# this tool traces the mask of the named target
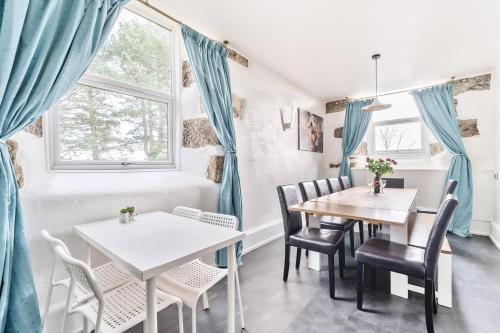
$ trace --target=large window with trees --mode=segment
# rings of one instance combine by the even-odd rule
[[[122,11],[109,36],[91,65],[80,81],[60,102],[51,112],[51,154],[53,169],[86,169],[166,168],[174,166],[174,62],[174,33],[167,25],[145,12],[133,10],[133,7]]]

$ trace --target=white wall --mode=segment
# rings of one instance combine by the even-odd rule
[[[474,190],[473,207],[473,222],[471,226],[471,232],[481,234],[488,235],[490,231],[490,223],[495,220],[495,211],[498,207],[495,203],[493,194],[498,183],[493,179],[496,171],[498,154],[497,136],[498,120],[496,116],[497,100],[500,96],[498,80],[500,72],[496,71],[492,76],[491,89],[482,91],[470,91],[457,96],[458,102],[457,111],[459,119],[477,119],[480,135],[462,139],[471,160],[473,169]],[[449,153],[443,153],[422,161],[404,162],[404,168],[400,168],[394,173],[394,177],[405,177],[405,185],[419,188],[419,193],[416,204],[426,206],[437,206],[441,193],[441,189],[448,166]],[[338,169],[328,169],[328,162],[340,162],[342,140],[333,138],[333,130],[343,125],[344,116],[345,112],[331,114],[326,115],[327,157],[325,155],[324,174],[328,176],[338,176]],[[370,175],[367,170],[353,170],[354,183],[363,184]]]
[[[495,216],[494,223],[491,224],[490,237],[499,249],[500,247],[500,181],[497,179],[495,183],[495,193],[494,197],[495,207]],[[500,113],[500,84],[497,84],[495,88],[496,88],[497,97],[496,102],[496,118],[494,123],[497,130],[495,139],[496,163],[496,172],[498,178],[498,173],[500,165],[500,131],[497,129],[500,129],[500,116],[497,115]],[[495,71],[495,76],[500,78],[500,62]]]

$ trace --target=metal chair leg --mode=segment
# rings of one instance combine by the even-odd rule
[[[363,305],[363,295],[364,275],[364,265],[359,263],[357,265],[357,307],[361,312]]]
[[[184,333],[183,312],[183,308],[182,310],[183,304],[179,303],[177,303],[178,311],[179,329],[179,333]]]
[[[300,268],[301,254],[301,248],[297,248],[296,257],[296,269],[299,269]]]
[[[241,325],[242,328],[245,328],[244,316],[242,302],[241,292],[239,278],[238,270],[236,268],[235,273],[236,290],[238,299],[240,315]]]
[[[349,230],[350,244],[350,248],[352,257],[354,257],[355,253],[354,235],[354,228],[352,228],[350,229]]]
[[[329,289],[330,297],[331,299],[335,299],[335,285],[334,266],[334,254],[330,254],[329,256],[328,254],[328,260],[329,280]]]
[[[342,239],[339,250],[339,275],[341,279],[344,279],[345,258],[345,243]]]
[[[370,222],[368,225],[368,234],[369,238],[372,238],[372,225]]]
[[[437,308],[436,293],[435,294],[436,289],[435,286],[435,282],[433,282],[433,311],[434,314],[437,314],[438,309]]]
[[[430,333],[434,333],[433,320],[433,282],[430,280],[425,280],[425,310],[426,320],[427,332]]]
[[[290,255],[290,245],[285,244],[285,258],[284,267],[283,280],[286,282],[288,278],[289,267]]]
[[[364,242],[364,232],[363,221],[358,221],[359,233],[360,240],[360,244],[363,244]]]
[[[209,309],[208,297],[207,292],[204,292],[202,296],[203,298],[203,309],[205,310]]]

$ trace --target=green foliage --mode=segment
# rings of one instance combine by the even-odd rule
[[[367,169],[371,172],[375,174],[380,176],[393,173],[393,165],[397,165],[397,162],[394,160],[389,158],[383,159],[382,158],[378,159],[372,159],[368,157],[367,158],[366,160],[367,164]]]
[[[123,208],[120,210],[120,213],[125,214],[125,213],[132,214],[135,212],[135,207],[131,206],[127,206],[129,207]]]

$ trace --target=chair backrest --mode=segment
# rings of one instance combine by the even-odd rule
[[[238,226],[239,226],[239,222],[237,217],[230,215],[216,213],[208,212],[202,212],[200,218],[199,217],[200,222],[206,223],[214,225],[220,226],[231,229],[237,230]]]
[[[459,201],[456,196],[450,194],[445,197],[439,208],[429,235],[425,250],[424,263],[426,270],[426,278],[430,279],[434,279],[436,273],[438,258],[440,254],[442,245],[447,231],[448,226],[452,218]]]
[[[288,206],[300,203],[299,202],[299,199],[294,185],[283,185],[281,186],[277,186],[277,190],[282,214],[284,228],[285,242],[287,245],[289,242],[289,236],[297,232],[302,229],[302,217],[300,212],[289,211]]]
[[[339,177],[342,190],[344,190],[348,189],[352,187],[351,183],[348,177],[346,176],[341,176],[343,177]]]
[[[454,194],[456,188],[458,184],[458,181],[456,180],[451,180],[451,179],[447,181],[444,191],[441,198],[441,201],[443,201],[445,197],[449,194]]]
[[[381,178],[386,181],[386,188],[401,188],[401,189],[405,187],[404,184],[404,178]]]
[[[327,180],[326,179],[323,179],[319,180],[315,180],[314,182],[316,189],[317,193],[321,196],[323,196],[327,195],[331,193],[330,187]]]
[[[88,265],[74,258],[64,250],[64,248],[60,246],[56,246],[54,250],[56,256],[63,264],[70,277],[73,289],[77,282],[83,287],[87,289],[92,291],[100,303],[103,299],[103,293],[98,285],[94,274]],[[69,290],[71,294],[74,290]]]
[[[60,246],[68,255],[72,255],[71,254],[68,248],[64,242],[59,239],[55,238],[52,236],[50,234],[45,228],[41,232],[41,236],[46,240],[49,245],[51,249],[53,254],[55,255],[55,247]]]
[[[187,218],[193,219],[195,220],[199,220],[202,213],[202,211],[198,209],[187,207],[182,206],[178,206],[174,208],[173,213],[173,214]]]
[[[338,192],[342,190],[342,187],[340,183],[339,178],[329,178],[328,180],[332,193]]]
[[[313,181],[310,181],[306,182],[302,182],[298,184],[299,188],[303,201],[307,201],[318,197],[319,195],[315,185]]]

